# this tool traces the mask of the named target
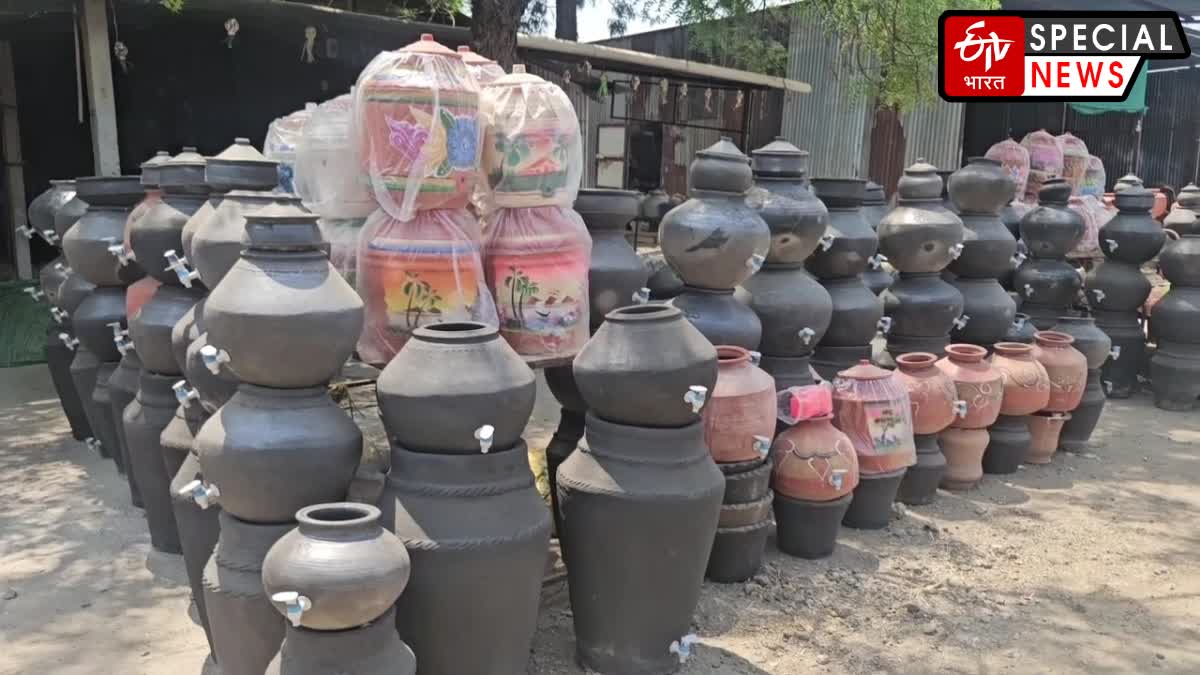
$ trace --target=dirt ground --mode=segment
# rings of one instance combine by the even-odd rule
[[[764,570],[748,584],[706,585],[693,627],[702,642],[681,672],[739,675],[833,673],[1045,673],[1200,673],[1200,576],[1200,415],[1160,412],[1144,396],[1111,403],[1087,453],[1057,456],[1051,466],[1025,468],[1010,477],[987,477],[980,488],[964,494],[941,493],[935,505],[899,510],[889,527],[878,532],[843,531],[837,552],[826,561],[808,562],[769,552]],[[189,596],[181,558],[152,552],[140,511],[128,505],[128,492],[109,461],[94,457],[72,439],[43,366],[0,371],[0,662],[0,675],[199,674],[206,649],[203,633],[188,615]],[[564,583],[547,585],[529,674],[574,674],[571,616]],[[556,419],[552,401],[543,388],[529,435],[532,447],[543,444]]]

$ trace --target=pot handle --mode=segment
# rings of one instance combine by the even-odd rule
[[[474,433],[474,437],[478,441],[481,453],[486,455],[490,450],[494,440],[495,427],[489,424],[484,424],[477,428]]]
[[[692,385],[684,395],[684,401],[691,404],[693,413],[699,414],[706,402],[708,390],[707,387],[700,385]]]
[[[197,479],[191,481],[181,488],[178,493],[181,498],[190,499],[194,502],[202,509],[207,509],[211,506],[217,503],[220,496],[220,491],[215,484],[211,484],[205,485],[201,480]]]
[[[225,350],[219,349],[213,345],[209,344],[201,348],[199,353],[204,364],[213,375],[219,375],[222,368],[222,364],[230,363],[230,356]]]
[[[285,615],[293,627],[300,627],[303,613],[312,608],[312,602],[310,598],[293,591],[276,592],[271,597],[272,602],[283,606]]]
[[[676,654],[679,660],[680,664],[686,663],[692,653],[692,645],[699,643],[699,638],[694,634],[688,634],[672,642],[669,647],[669,653]]]
[[[647,287],[643,287],[632,293],[632,301],[636,304],[647,304],[650,299],[651,290]]]
[[[165,252],[164,255],[168,262],[167,267],[163,270],[174,270],[184,287],[191,288],[193,280],[199,279],[199,272],[188,267],[188,259],[177,255],[174,249]]]
[[[1109,355],[1114,361],[1119,359],[1121,354],[1122,349],[1120,345],[1114,345],[1110,350]]]

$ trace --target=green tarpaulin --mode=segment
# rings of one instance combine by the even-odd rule
[[[5,368],[44,362],[46,326],[50,319],[46,307],[38,303],[25,292],[24,288],[33,286],[33,282],[0,282],[0,368]]]
[[[1125,101],[1090,102],[1079,102],[1069,104],[1076,113],[1087,115],[1095,115],[1109,112],[1142,113],[1147,109],[1145,104],[1147,61],[1143,65]]]

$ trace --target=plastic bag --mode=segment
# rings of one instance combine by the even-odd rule
[[[1000,161],[1003,167],[1015,184],[1015,194],[1019,199],[1024,196],[1030,169],[1030,163],[1029,152],[1022,145],[1011,139],[1005,140],[992,145],[984,155],[988,158]]]
[[[357,218],[330,218],[322,217],[318,221],[323,237],[330,247],[330,262],[334,267],[351,286],[355,285],[357,273],[357,258],[360,237],[367,219],[363,217]]]
[[[480,98],[486,128],[482,157],[482,170],[487,176],[490,199],[480,206],[485,214],[493,208],[528,207],[555,205],[571,207],[577,195],[583,168],[582,141],[577,114],[569,98],[559,86],[527,72],[521,64],[513,66],[513,72],[484,87]]]
[[[471,50],[469,46],[463,45],[457,47],[457,51],[461,56],[468,71],[480,88],[505,75],[503,68],[496,62]]]
[[[906,387],[892,372],[884,370],[865,361],[840,373],[833,383],[834,425],[849,436],[856,449],[861,473],[865,475],[891,473],[915,464],[916,455],[910,399]]]
[[[1102,160],[1098,157],[1094,155],[1088,155],[1088,166],[1082,183],[1079,192],[1080,196],[1089,195],[1099,198],[1103,197],[1106,184],[1106,172]]]
[[[1067,255],[1068,258],[1097,259],[1102,258],[1103,254],[1098,244],[1099,230],[1117,213],[1105,207],[1101,199],[1091,195],[1070,197],[1068,208],[1082,216],[1085,226],[1084,233],[1080,240]]]
[[[351,92],[322,103],[315,108],[304,126],[296,148],[294,188],[306,207],[325,218],[338,219],[364,219],[378,208],[367,178],[362,172],[352,131],[353,98]]]
[[[485,229],[483,259],[488,288],[495,300],[501,334],[518,354],[525,356],[574,356],[589,338],[589,308],[588,275],[592,241],[581,216],[569,208],[554,205],[533,208],[501,209],[492,214]]]
[[[1061,176],[1063,172],[1063,153],[1055,137],[1045,130],[1038,130],[1028,134],[1022,139],[1021,144],[1029,153],[1030,161],[1030,170],[1024,193],[1026,201],[1036,202],[1038,193],[1046,179],[1056,176]]]
[[[396,51],[380,53],[362,72],[357,81],[354,100],[354,125],[360,161],[381,209],[396,219],[411,220],[419,209],[461,209],[468,204],[478,173],[480,137],[479,89],[459,54],[434,41],[432,35],[423,34],[420,40]]]
[[[307,103],[304,109],[296,111],[284,117],[278,118],[270,123],[264,143],[263,152],[265,157],[278,162],[279,182],[280,189],[286,192],[295,192],[294,174],[295,170],[296,150],[306,124],[313,112],[318,106],[314,103]]]
[[[1090,155],[1087,147],[1083,140],[1068,132],[1060,135],[1056,138],[1063,153],[1063,172],[1062,177],[1071,185],[1073,194],[1080,194],[1087,172]]]
[[[358,344],[359,357],[365,362],[378,366],[385,365],[405,343],[414,328],[436,322],[470,320],[497,325],[495,306],[486,288],[477,235],[477,223],[472,215],[463,209],[419,210],[409,222],[396,219],[380,209],[368,218],[360,234],[356,266],[356,287],[365,304],[365,326]]]

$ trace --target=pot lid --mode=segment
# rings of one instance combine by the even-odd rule
[[[306,210],[297,202],[270,204],[245,215],[245,229],[250,248],[285,250],[312,249],[320,245],[323,241],[318,224],[318,216]]]
[[[184,147],[181,153],[164,162],[158,169],[159,175],[158,185],[168,192],[206,192],[207,188],[204,178],[206,159],[196,151],[195,147]]]
[[[1118,192],[1133,186],[1140,186],[1143,184],[1142,179],[1131,173],[1118,178],[1114,185],[1114,192]]]
[[[461,60],[462,58],[460,54],[448,48],[435,40],[433,35],[429,33],[423,33],[418,41],[409,44],[400,49],[400,51],[414,53],[421,53],[448,57]]]
[[[1177,198],[1177,202],[1182,208],[1195,209],[1200,206],[1200,187],[1193,183],[1190,183],[1180,190]]]
[[[843,379],[866,380],[873,380],[884,379],[891,376],[892,372],[881,368],[872,364],[869,360],[863,359],[856,365],[848,369],[839,372],[838,376]]]
[[[869,205],[873,206],[886,204],[886,197],[882,186],[872,181],[867,181],[865,188],[863,202],[864,206]]]
[[[192,146],[185,146],[179,154],[165,161],[162,165],[171,167],[204,165],[206,162],[206,158],[197,152],[197,148]]]
[[[75,185],[75,179],[51,179],[49,184],[59,187],[69,187],[73,188]]]
[[[1119,210],[1148,211],[1153,207],[1155,199],[1155,192],[1138,183],[1118,192],[1114,196],[1114,202]]]
[[[900,201],[906,201],[941,200],[944,182],[938,169],[921,158],[904,170],[904,175],[899,179],[897,189]]]
[[[248,138],[235,138],[234,143],[217,155],[208,160],[205,173],[205,182],[212,190],[225,191],[236,189],[269,189],[278,184],[278,162],[267,158],[251,144]]]
[[[172,158],[169,152],[162,149],[149,159],[143,162],[140,167],[143,171],[148,168],[160,166]]]
[[[732,141],[731,137],[726,136],[722,136],[716,143],[696,153],[697,157],[714,158],[729,161],[734,161],[749,164],[750,160]]]
[[[141,173],[141,184],[144,186],[154,188],[158,187],[161,176],[161,167],[172,158],[168,151],[158,151],[154,156],[144,162],[140,165]]]
[[[524,64],[514,64],[511,73],[500,77],[486,85],[488,87],[511,87],[523,84],[541,84],[547,82],[542,78],[527,72]]]
[[[1044,181],[1038,192],[1038,203],[1063,204],[1067,203],[1071,194],[1071,186],[1063,179],[1059,177],[1053,177]]]
[[[465,45],[457,46],[457,53],[461,55],[462,60],[467,64],[472,65],[486,65],[497,64],[497,62],[471,50],[469,46]]]
[[[806,172],[810,153],[797,147],[782,136],[777,136],[773,141],[762,147],[752,151],[752,165],[756,174],[776,176],[803,176]]]
[[[76,179],[76,197],[90,206],[132,206],[144,198],[145,192],[141,182],[141,177],[137,175],[127,176],[101,176],[81,177]]]

